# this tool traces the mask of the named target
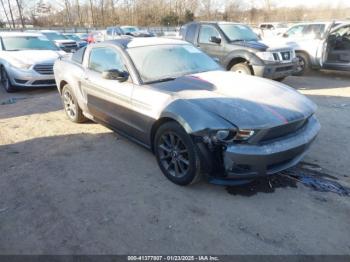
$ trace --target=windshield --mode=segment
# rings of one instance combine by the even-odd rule
[[[67,40],[67,38],[63,35],[58,33],[52,32],[43,32],[45,33],[41,33],[43,34],[50,40],[52,41],[57,40]]]
[[[135,66],[139,73],[142,80],[146,83],[159,81],[170,78],[174,78],[190,74],[208,71],[220,70],[221,68],[215,61],[199,50],[191,45],[160,45],[156,46],[148,46],[132,48],[128,49],[128,53],[133,61]]]
[[[17,36],[15,37],[3,37],[2,39],[3,45],[5,50],[10,51],[26,50],[30,49],[45,50],[58,50],[58,48],[50,41],[44,37],[30,36],[23,37],[23,36],[19,37]]]
[[[251,28],[245,25],[233,24],[219,24],[219,26],[224,33],[229,39],[231,41],[240,41],[238,40],[247,41],[255,41],[259,40],[257,36],[252,30]]]
[[[136,32],[140,30],[136,27],[123,27],[121,28],[125,34],[130,33]]]
[[[66,35],[64,36],[72,40],[79,41],[81,40],[78,36],[74,35]]]

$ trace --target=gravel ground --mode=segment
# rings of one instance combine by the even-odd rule
[[[286,176],[280,176],[259,180],[247,186],[226,188],[212,185],[204,181],[192,187],[179,187],[166,180],[161,173],[152,154],[145,149],[123,138],[100,125],[92,123],[74,124],[66,119],[56,90],[48,89],[7,94],[1,89],[0,97],[0,254],[210,254],[350,254],[350,198],[331,192],[320,192]],[[303,163],[294,170],[294,174],[310,174],[317,178],[335,181],[346,187],[350,186],[349,172],[350,168],[350,74],[324,72],[313,76],[287,78],[284,82],[302,92],[319,105],[318,116],[322,125],[320,134]]]

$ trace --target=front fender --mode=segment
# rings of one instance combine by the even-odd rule
[[[205,110],[196,105],[189,102],[185,100],[179,99],[169,104],[162,112],[160,118],[170,118],[176,121],[185,129],[188,134],[194,134],[200,131],[207,129],[211,129],[215,130],[222,129],[229,129],[236,128],[233,124],[221,117]]]
[[[256,66],[260,66],[264,65],[264,62],[257,56],[253,53],[243,49],[238,49],[240,50],[235,50],[229,53],[225,59],[224,58],[223,64],[225,68],[229,68],[228,67],[233,60],[241,58],[246,60],[249,61],[250,64]]]

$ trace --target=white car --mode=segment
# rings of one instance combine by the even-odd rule
[[[40,33],[44,35],[58,47],[66,52],[73,52],[79,49],[79,44],[75,41],[65,36],[59,32],[58,31],[50,30],[41,30]]]
[[[259,26],[260,32],[260,36],[263,38],[269,37],[273,37],[281,35],[286,32],[287,28],[288,30],[288,26],[286,23],[282,23],[274,22],[272,23],[261,23]]]
[[[285,44],[294,48],[298,61],[298,65],[296,75],[301,75],[311,69],[324,69],[348,71],[350,70],[350,22],[345,23],[337,21],[335,22],[317,22],[296,24],[290,28],[281,36],[279,44]]]
[[[11,92],[21,88],[55,86],[55,82],[53,72],[53,64],[57,58],[67,55],[67,54],[56,46],[42,34],[17,32],[1,32],[0,37],[0,83],[7,92]]]

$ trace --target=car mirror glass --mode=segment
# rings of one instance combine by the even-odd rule
[[[116,69],[109,69],[111,70],[107,70],[103,72],[102,73],[102,78],[109,80],[116,80],[120,82],[124,82],[128,80],[129,76],[129,73],[125,71],[123,71]]]
[[[218,44],[222,43],[221,42],[221,38],[215,36],[211,36],[213,37],[210,37],[210,42]]]

